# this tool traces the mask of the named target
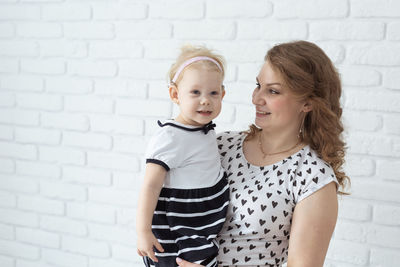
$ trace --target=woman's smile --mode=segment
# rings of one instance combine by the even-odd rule
[[[269,112],[256,110],[256,116],[258,116],[263,117],[272,114]]]

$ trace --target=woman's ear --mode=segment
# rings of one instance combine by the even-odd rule
[[[311,111],[312,109],[312,105],[310,101],[306,101],[302,108],[302,111],[306,113]]]
[[[177,87],[174,85],[170,85],[169,90],[170,97],[173,102],[177,104],[179,104],[178,91]]]

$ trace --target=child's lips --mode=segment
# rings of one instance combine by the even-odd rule
[[[206,116],[211,115],[212,111],[196,111],[200,114]]]

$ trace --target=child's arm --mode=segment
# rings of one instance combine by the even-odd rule
[[[159,195],[163,185],[167,170],[158,164],[148,163],[146,165],[144,181],[140,192],[138,205],[136,226],[137,236],[137,251],[140,256],[147,256],[155,262],[158,262],[154,252],[153,247],[156,247],[158,251],[164,252],[164,250],[153,234],[151,226],[154,211],[156,207]]]

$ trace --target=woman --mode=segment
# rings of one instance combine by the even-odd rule
[[[319,47],[305,40],[277,45],[270,50],[265,57],[265,62],[256,79],[257,86],[253,93],[252,100],[256,110],[256,120],[248,132],[229,132],[221,134],[218,139],[222,163],[229,177],[231,200],[226,221],[219,237],[219,266],[280,266],[286,262],[288,267],[307,267],[322,266],[337,219],[337,193],[339,187],[343,188],[349,179],[342,170],[345,152],[344,143],[341,138],[343,128],[340,120],[342,111],[340,104],[341,86],[339,76],[331,61]],[[199,266],[177,258],[179,266]]]

